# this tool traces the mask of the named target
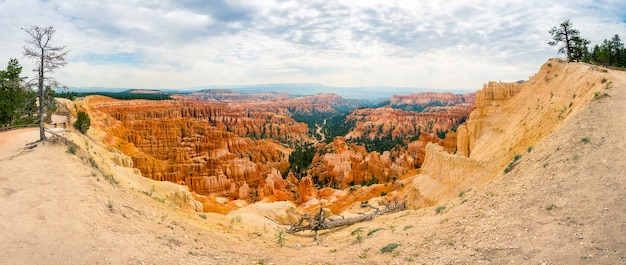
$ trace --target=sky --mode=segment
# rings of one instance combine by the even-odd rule
[[[480,89],[487,81],[515,81],[529,79],[548,58],[560,56],[556,47],[549,46],[549,29],[568,18],[593,45],[618,34],[626,39],[626,0],[515,0],[511,1],[499,0],[470,1],[466,0],[375,1],[371,0],[298,1],[280,0],[220,0],[208,1],[190,0],[168,1],[115,0],[99,1],[69,0],[0,0],[0,67],[5,68],[10,58],[17,58],[24,67],[24,75],[33,76],[34,63],[21,56],[28,35],[20,29],[34,25],[55,27],[56,32],[52,40],[54,45],[68,46],[67,66],[52,73],[57,80],[70,87],[179,88],[226,85],[313,83],[342,87],[383,86],[447,89]]]

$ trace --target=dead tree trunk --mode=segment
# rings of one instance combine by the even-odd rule
[[[319,212],[313,217],[307,214],[304,214],[297,223],[291,225],[291,227],[285,232],[290,233],[294,233],[307,230],[315,232],[315,242],[319,243],[318,231],[321,230],[331,229],[344,226],[348,226],[357,223],[371,220],[380,215],[388,214],[393,212],[405,210],[406,208],[406,201],[399,204],[397,200],[393,202],[389,201],[384,208],[375,208],[376,210],[371,212],[348,218],[327,218],[326,214],[323,212],[321,206]]]

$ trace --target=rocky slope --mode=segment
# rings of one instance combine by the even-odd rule
[[[499,82],[490,82],[484,85],[483,89],[476,92],[476,109],[471,114],[467,122],[458,128],[457,145],[457,155],[451,154],[434,145],[426,147],[426,157],[422,169],[422,173],[413,179],[413,191],[408,193],[418,194],[429,202],[444,200],[472,187],[482,184],[501,174],[507,167],[514,166],[518,159],[532,150],[533,146],[541,142],[547,135],[555,130],[570,116],[576,113],[607,86],[606,74],[596,68],[577,64],[570,64],[553,58],[544,64],[537,73],[526,82],[505,83]],[[420,198],[415,198],[418,206]]]

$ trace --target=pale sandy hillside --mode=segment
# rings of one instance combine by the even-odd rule
[[[76,154],[70,154],[67,145],[47,143],[14,157],[25,143],[36,139],[37,131],[16,131],[0,133],[0,250],[0,264],[622,264],[626,263],[626,117],[626,72],[605,71],[581,64],[565,64],[564,70],[550,73],[569,78],[580,86],[569,85],[565,81],[555,85],[533,88],[547,90],[536,94],[536,99],[511,97],[508,102],[517,102],[515,108],[502,101],[502,108],[519,110],[509,118],[514,136],[506,136],[508,128],[491,131],[499,134],[491,140],[496,143],[514,143],[503,158],[492,158],[470,153],[470,159],[498,161],[497,166],[487,166],[494,175],[479,186],[464,188],[463,192],[450,191],[433,207],[412,209],[322,234],[322,244],[314,245],[310,234],[286,235],[284,248],[277,245],[278,226],[262,216],[290,208],[286,203],[257,204],[231,212],[228,216],[193,213],[193,205],[184,191],[169,185],[142,179],[132,169],[123,167],[124,159],[119,153],[99,145],[94,131],[87,137],[71,133],[67,136],[78,146]],[[545,102],[544,109],[554,109],[546,119],[559,119],[536,143],[528,137],[524,122],[537,126],[543,124],[524,119],[536,108],[536,102]],[[495,154],[500,146],[488,147],[489,138],[476,140],[474,151]],[[502,169],[515,153],[522,157],[509,173],[502,175]],[[573,93],[589,97],[570,106],[563,95],[574,98]],[[507,120],[495,112],[484,117],[491,121]],[[380,250],[390,244],[399,245],[387,254]],[[550,94],[561,96],[551,107]],[[567,115],[559,116],[562,105],[566,107]],[[588,91],[570,91],[574,86]]]

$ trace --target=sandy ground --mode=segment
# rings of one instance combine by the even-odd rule
[[[261,204],[241,209],[226,216],[185,212],[140,191],[107,181],[104,172],[90,165],[85,150],[71,155],[65,145],[48,143],[38,146],[35,150],[10,159],[26,143],[36,139],[37,132],[30,129],[0,133],[0,246],[0,264],[626,264],[626,121],[626,75],[610,73],[615,86],[607,91],[609,97],[593,101],[579,112],[569,117],[560,128],[526,154],[512,171],[480,187],[476,187],[441,205],[444,209],[436,214],[435,207],[404,211],[322,234],[322,244],[314,245],[310,234],[286,235],[284,248],[277,245],[280,227],[264,218],[262,212],[274,206]],[[394,250],[384,254],[380,249],[393,243],[400,245]],[[360,238],[354,232],[361,228]]]

